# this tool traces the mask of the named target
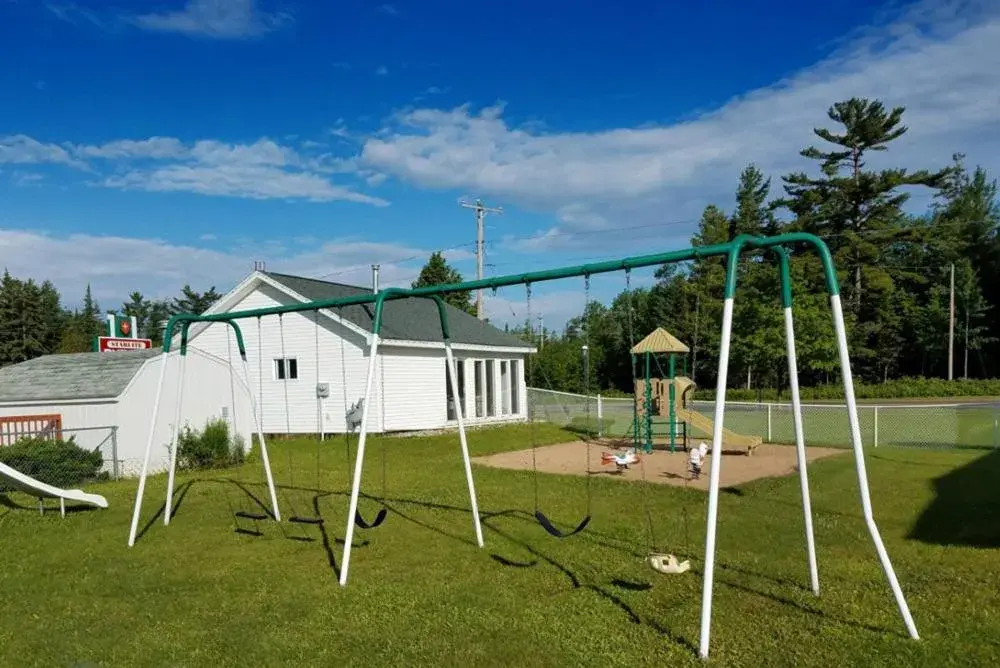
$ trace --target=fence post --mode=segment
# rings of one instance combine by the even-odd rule
[[[878,446],[878,431],[879,433],[878,424],[879,406],[875,404],[874,409],[873,432],[874,447],[877,448]]]
[[[111,426],[112,432],[111,439],[113,470],[113,474],[115,481],[120,479],[118,452],[117,435],[118,425]]]
[[[603,436],[603,401],[602,397],[599,393],[597,396],[597,413],[598,427],[597,434],[599,438]]]
[[[772,403],[766,404],[767,408],[767,442],[770,443],[772,442]]]

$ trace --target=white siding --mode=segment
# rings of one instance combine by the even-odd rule
[[[111,446],[111,427],[116,424],[115,417],[115,399],[106,399],[83,403],[69,403],[65,402],[29,404],[14,404],[10,403],[0,404],[0,417],[58,414],[62,416],[63,438],[74,437],[75,443],[84,449],[91,450],[101,447],[103,453],[110,458]],[[74,431],[88,427],[95,427],[84,431]]]
[[[368,366],[367,340],[323,315],[318,316],[320,329],[317,338],[315,312],[305,312],[266,317],[260,318],[260,338],[264,342],[260,347],[257,319],[239,322],[247,351],[250,377],[261,412],[265,433],[318,433],[321,424],[325,433],[342,433],[345,429],[345,415],[347,408],[363,396]],[[233,361],[242,377],[241,364],[231,326],[214,322],[191,340],[190,346]],[[265,285],[259,287],[230,310],[241,310],[263,308],[292,303],[292,299]],[[381,369],[377,365],[370,402],[369,432],[381,431],[380,384]],[[284,357],[297,359],[297,378],[284,381],[275,378],[275,359],[282,357],[282,327],[284,332]],[[317,382],[329,382],[330,395],[320,403],[316,396]]]
[[[209,420],[222,418],[227,411],[232,428],[242,440],[245,447],[249,447],[254,430],[249,407],[249,396],[238,374],[231,375],[229,366],[224,359],[215,358],[192,347],[187,355],[183,393],[180,412],[180,424],[201,430]],[[116,422],[119,426],[118,437],[118,456],[121,461],[123,474],[128,475],[138,474],[149,435],[150,423],[163,357],[157,357],[145,363],[121,396],[116,408]],[[169,462],[169,444],[172,438],[175,425],[179,371],[179,355],[174,351],[167,358],[160,403],[150,456],[150,472],[166,470]]]
[[[385,372],[385,422],[387,431],[434,429],[444,427],[447,422],[445,360],[444,350],[391,348],[386,345],[381,356]]]
[[[457,421],[448,419],[446,361],[444,351],[431,349],[410,349],[386,346],[383,351],[385,370],[385,422],[387,431],[443,428],[456,425]],[[526,420],[527,413],[523,355],[507,355],[497,354],[486,356],[455,353],[456,365],[464,365],[464,396],[463,415],[469,425]],[[495,410],[492,416],[485,409],[479,417],[476,410],[476,362],[480,360],[483,382],[480,398],[485,406],[486,393],[485,376],[487,370],[486,359],[494,359],[493,368],[495,395]],[[501,360],[508,365],[508,389],[512,383],[519,387],[517,412],[502,410],[502,394]],[[516,378],[510,366],[512,360],[518,360]]]

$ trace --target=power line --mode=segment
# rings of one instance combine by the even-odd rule
[[[473,246],[475,242],[469,242],[445,248],[431,251],[428,253],[422,253],[403,258],[391,259],[382,259],[375,262],[366,262],[351,266],[344,269],[322,275],[317,277],[320,280],[325,280],[332,277],[347,274],[368,267],[372,264],[404,264],[412,261],[425,259],[429,254],[438,253],[446,253],[462,249]]]
[[[474,203],[461,202],[460,206],[473,209],[475,213],[477,224],[476,259],[477,261],[477,280],[482,280],[483,276],[484,242],[484,224],[485,216],[487,212],[502,214],[502,208],[496,208],[486,207],[481,200],[477,199]],[[482,300],[483,296],[482,289],[477,290],[477,299],[476,304],[477,316],[481,321],[483,317],[483,304]]]

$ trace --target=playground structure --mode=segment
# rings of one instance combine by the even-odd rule
[[[809,574],[813,592],[818,596],[819,587],[799,395],[792,310],[792,295],[788,247],[809,246],[820,256],[833,318],[863,516],[885,576],[911,639],[920,638],[873,515],[837,273],[829,249],[818,236],[796,231],[771,237],[740,235],[724,243],[577,266],[412,289],[389,288],[370,294],[210,315],[178,314],[171,317],[165,329],[160,377],[142,471],[137,489],[128,545],[134,545],[163,385],[163,374],[175,333],[180,329],[180,388],[182,384],[189,325],[199,322],[224,322],[233,329],[246,383],[250,387],[246,350],[238,321],[296,312],[309,312],[346,306],[374,304],[367,375],[339,583],[346,586],[355,524],[364,527],[357,515],[370,409],[370,397],[381,328],[384,302],[392,299],[431,298],[438,306],[448,376],[454,394],[458,396],[457,377],[443,294],[524,285],[529,292],[533,283],[578,277],[585,278],[589,298],[589,276],[624,270],[627,281],[632,269],[718,257],[725,258],[726,272],[712,443],[702,587],[699,656],[708,658],[715,568],[715,550],[724,431],[724,415],[738,262],[743,252],[763,250],[775,253],[778,260],[796,443],[796,453],[802,497]],[[484,546],[461,406],[457,407],[456,422],[470,498],[472,519],[478,546]],[[255,423],[275,521],[281,521],[268,456],[252,391],[248,398]],[[588,512],[574,531],[565,534],[555,531],[536,501],[535,517],[547,532],[559,539],[579,532],[591,521],[588,485]],[[164,523],[168,524],[173,506],[176,439],[172,444]],[[678,394],[673,378],[674,399]]]
[[[694,429],[707,436],[714,433],[715,425],[711,419],[688,407],[688,399],[696,388],[694,381],[687,376],[687,355],[690,351],[689,347],[659,326],[630,350],[634,383],[633,446],[636,450],[641,446],[646,453],[652,452],[655,447],[654,417],[667,417],[666,435],[669,451],[674,452],[679,445],[686,452]],[[761,437],[741,435],[723,427],[723,442],[727,445],[746,448],[745,453],[750,456],[762,442]],[[636,379],[637,360],[643,376]],[[666,355],[666,374],[660,361]],[[677,375],[679,355],[682,375]]]

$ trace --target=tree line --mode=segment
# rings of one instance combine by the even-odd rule
[[[202,313],[221,297],[213,287],[205,292],[197,292],[188,285],[184,286],[179,297],[158,300],[146,298],[139,292],[131,292],[128,300],[116,310],[103,311],[87,284],[81,306],[77,308],[66,308],[59,292],[50,281],[37,282],[33,279],[18,279],[5,270],[0,283],[0,366],[18,363],[47,354],[85,352],[92,350],[94,337],[107,334],[105,312],[115,312],[136,317],[138,337],[152,339],[154,347],[162,344],[163,328],[171,315],[183,312]]]
[[[892,143],[907,132],[901,107],[889,109],[880,101],[853,97],[828,108],[832,129],[814,128],[821,145],[804,147],[800,155],[815,162],[814,169],[782,175],[779,196],[771,198],[772,180],[753,164],[746,165],[735,187],[735,208],[728,212],[714,203],[705,207],[691,242],[694,247],[725,242],[740,234],[772,234],[800,231],[816,234],[827,242],[837,267],[854,374],[857,381],[871,384],[912,377],[947,377],[952,271],[954,275],[954,378],[993,378],[1000,375],[1000,234],[997,182],[981,167],[968,168],[961,153],[937,170],[910,170],[903,164],[875,170],[867,164],[874,155],[888,156]],[[652,287],[620,292],[609,305],[591,303],[560,332],[535,332],[530,323],[508,330],[544,346],[534,360],[535,386],[577,392],[584,388],[581,345],[589,345],[590,391],[632,391],[629,348],[659,325],[691,347],[688,370],[701,388],[713,388],[717,378],[725,271],[723,257],[659,267]],[[787,387],[783,314],[779,299],[779,272],[774,254],[761,252],[746,257],[739,263],[728,380],[730,387],[770,389]],[[811,249],[794,251],[791,258],[797,351],[801,383],[805,386],[839,382],[839,360],[821,265]],[[932,195],[930,207],[918,215],[904,211],[910,196],[920,190]]]

